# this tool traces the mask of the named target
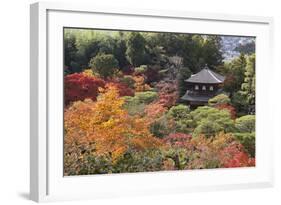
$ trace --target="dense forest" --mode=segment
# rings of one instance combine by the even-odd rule
[[[229,60],[224,58],[223,43],[221,36],[211,35],[141,32],[113,31],[82,29],[64,29],[64,134],[64,175],[75,175],[172,170],[219,168],[255,166],[255,45],[253,40],[248,44],[238,44],[234,50],[240,54]],[[205,66],[226,77],[223,86],[224,93],[211,98],[207,104],[193,109],[188,104],[181,102],[180,97],[186,93],[186,80],[193,74],[197,73]]]

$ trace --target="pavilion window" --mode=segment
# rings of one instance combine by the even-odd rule
[[[204,84],[202,87],[202,90],[206,90],[206,86]]]
[[[212,91],[214,90],[213,86],[210,86],[209,90]]]
[[[195,85],[195,90],[199,90],[199,85]]]

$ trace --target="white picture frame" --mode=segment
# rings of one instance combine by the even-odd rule
[[[30,108],[31,124],[30,131],[30,198],[38,202],[45,201],[122,196],[196,191],[217,190],[273,186],[273,135],[269,128],[273,113],[264,110],[265,106],[270,106],[274,96],[270,89],[270,76],[274,72],[272,64],[273,36],[273,19],[269,17],[245,16],[177,11],[166,11],[113,8],[98,8],[93,4],[53,3],[39,2],[31,5],[30,22]],[[141,173],[67,177],[63,177],[62,134],[62,98],[62,61],[62,31],[63,27],[101,28],[154,31],[165,31],[214,34],[235,35],[256,36],[257,56],[256,66],[257,70],[257,119],[256,123],[257,131],[257,163],[255,168],[245,168],[206,170],[199,170]],[[270,69],[272,72],[265,72],[265,68]]]

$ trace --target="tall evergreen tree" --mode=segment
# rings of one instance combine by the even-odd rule
[[[227,72],[223,74],[226,75],[226,80],[224,88],[226,91],[231,93],[232,94],[235,92],[239,91],[241,88],[241,86],[244,81],[244,74],[246,70],[246,64],[247,64],[245,56],[242,52],[240,55],[240,56],[234,59],[228,64],[224,65],[227,67]]]
[[[182,54],[184,66],[188,67],[192,73],[196,73],[196,72],[200,71],[201,67],[201,63],[203,64],[201,57],[202,57],[202,46],[200,43],[200,41],[195,40],[193,37],[193,35],[189,35],[185,34],[181,36],[183,50],[182,48]]]
[[[78,50],[76,46],[76,39],[74,35],[66,35],[64,41],[64,64],[65,66],[69,66],[71,65],[71,61],[72,61],[76,60],[74,59],[77,51],[78,51]]]
[[[179,95],[182,96],[184,95],[187,89],[186,86],[186,82],[184,81],[190,77],[192,73],[189,68],[185,67],[182,67],[179,71],[178,79],[177,79],[179,90]]]
[[[127,42],[127,46],[126,55],[129,62],[131,64],[136,67],[146,63],[146,59],[145,44],[145,38],[138,32],[131,32],[128,37]]]
[[[203,51],[203,58],[208,67],[212,69],[217,69],[215,68],[223,63],[222,59],[223,60],[221,49],[221,37],[219,36],[214,35],[212,36],[207,36],[204,43],[202,53]]]
[[[118,60],[119,64],[119,68],[122,68],[129,64],[128,63],[126,56],[126,49],[127,51],[126,41],[125,37],[126,37],[124,32],[120,31],[118,34],[117,38],[115,40],[115,45],[114,52],[113,52],[116,59]]]
[[[249,56],[247,60],[247,64],[245,74],[244,82],[241,87],[243,95],[245,95],[247,99],[248,104],[251,106],[255,105],[255,54]]]

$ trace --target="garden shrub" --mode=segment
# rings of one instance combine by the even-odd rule
[[[223,109],[228,111],[230,114],[232,119],[235,119],[236,117],[236,112],[235,108],[231,105],[227,104],[219,104],[214,107],[221,110],[223,110]]]
[[[251,156],[251,157],[255,157],[255,132],[251,132],[253,133],[234,133],[235,136],[244,147],[246,150]]]
[[[175,131],[175,127],[174,122],[169,119],[164,115],[165,116],[163,116],[159,118],[154,120],[155,121],[150,124],[150,132],[155,136],[159,138],[162,138],[166,136]]]
[[[210,99],[209,100],[208,102],[209,106],[216,106],[222,104],[228,104],[230,103],[230,99],[227,95],[223,94],[220,94]]]
[[[163,167],[164,156],[161,150],[159,149],[150,149],[140,152],[128,152],[121,157],[114,165],[113,167],[114,173],[135,172],[159,171],[163,169],[162,165]]]
[[[151,91],[148,91],[144,92],[139,92],[135,93],[135,96],[140,103],[148,104],[152,102],[157,99],[158,95],[157,96],[157,92]]]
[[[112,54],[105,54],[101,53],[94,57],[90,60],[89,65],[93,71],[94,73],[98,74],[101,78],[105,78],[106,79],[110,77],[113,77],[117,72],[118,62]]]
[[[255,132],[255,115],[246,115],[241,117],[237,119],[236,118],[235,125],[235,126],[238,132],[244,133],[245,132]]]
[[[135,95],[134,97],[128,96],[124,96],[123,99],[124,99],[124,103],[123,108],[127,110],[130,116],[131,115],[135,115],[144,116],[145,112],[146,104],[139,101],[139,100]]]
[[[171,119],[175,122],[175,128],[176,132],[190,133],[192,126],[193,123],[192,120],[190,113],[190,109],[188,106],[181,104],[180,105],[174,106],[170,108],[167,114],[167,117]]]
[[[135,82],[134,87],[135,87],[135,91],[138,92],[151,91],[152,89],[149,85],[145,83],[145,77],[143,76],[134,76],[133,78]]]
[[[234,131],[234,121],[232,120],[230,115],[228,111],[224,110],[220,110],[215,108],[206,106],[201,106],[203,107],[199,107],[195,110],[190,113],[192,117],[194,124],[194,131],[193,135],[196,136],[200,134],[204,134],[207,137],[213,136],[218,133],[222,131],[226,132],[230,132]]]
[[[152,102],[157,99],[157,93],[152,91],[148,91],[144,92],[137,92],[134,97],[128,97],[130,96],[124,97],[125,102],[123,106],[129,113],[130,115],[134,115],[139,114],[137,115],[143,116],[145,112],[146,106],[148,104]]]

